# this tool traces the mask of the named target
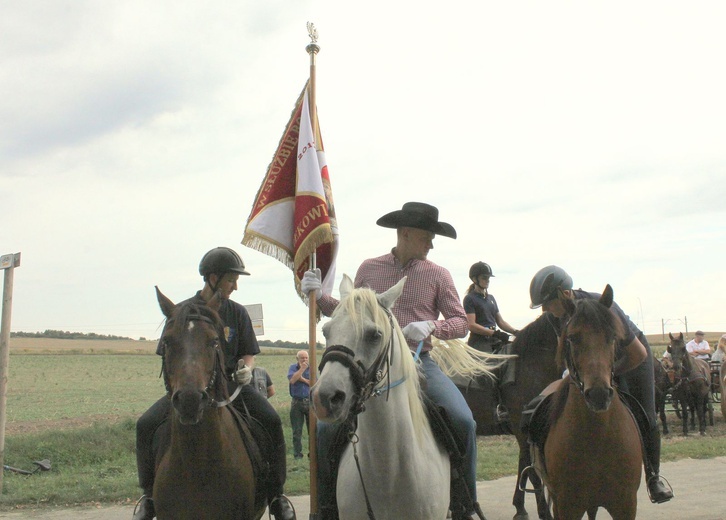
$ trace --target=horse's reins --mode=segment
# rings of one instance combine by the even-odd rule
[[[222,366],[222,352],[218,342],[215,346],[215,360],[214,367],[210,379],[203,392],[208,395],[215,385],[219,372],[223,373]],[[162,342],[162,350],[161,354],[162,360],[161,372],[160,376],[163,376],[166,391],[170,397],[172,393],[169,381],[169,376],[166,370],[166,344]],[[208,402],[208,407],[224,407],[234,401],[241,391],[242,386],[238,385],[233,394],[223,401],[217,401],[211,398]],[[206,316],[199,314],[190,314],[186,316],[186,322],[197,321],[202,321],[216,327],[217,325],[213,320]]]
[[[379,304],[386,314],[388,318],[392,333],[387,346],[383,348],[368,369],[361,361],[355,361],[355,352],[343,345],[332,345],[327,348],[321,359],[319,369],[321,373],[326,363],[333,361],[341,363],[348,369],[356,391],[355,398],[352,404],[347,422],[352,423],[353,418],[365,410],[365,402],[372,397],[377,397],[388,392],[393,388],[403,383],[405,378],[400,379],[392,384],[390,382],[390,366],[393,360],[394,353],[393,344],[396,331],[393,321],[393,316],[390,310]],[[356,446],[358,441],[357,435],[353,429],[349,435],[353,450],[353,454],[363,491],[369,519],[376,520],[367,492],[361,469]],[[376,387],[385,377],[388,382],[385,386]],[[417,357],[420,352],[423,342],[420,342],[417,353]]]
[[[702,379],[710,384],[709,379],[694,365],[693,360],[686,350],[685,355],[685,363],[680,361],[678,370],[673,369],[677,372],[677,380],[673,388],[675,390],[685,383],[690,383],[700,379]]]

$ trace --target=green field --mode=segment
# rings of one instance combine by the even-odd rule
[[[18,507],[135,501],[139,494],[136,478],[134,443],[136,418],[164,393],[163,383],[159,377],[160,358],[153,354],[153,344],[138,349],[119,344],[115,350],[104,345],[67,348],[26,347],[11,349],[8,386],[5,464],[22,468],[32,468],[32,461],[49,458],[53,466],[51,471],[28,477],[5,471],[0,511]],[[281,352],[263,348],[263,353],[257,356],[257,364],[269,370],[277,392],[270,400],[282,418],[288,445],[288,482],[286,487],[289,494],[306,494],[309,490],[309,470],[307,460],[295,461],[292,456],[287,369],[295,359],[295,351]],[[726,428],[717,405],[715,414],[716,428],[708,427],[706,438],[695,435],[685,438],[675,433],[664,440],[663,460],[672,460],[685,457],[703,458],[726,455]],[[518,448],[512,436],[479,437],[478,479],[489,480],[516,473]],[[669,415],[672,431],[678,432],[675,415]]]

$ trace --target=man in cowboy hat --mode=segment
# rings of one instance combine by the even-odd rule
[[[465,445],[464,477],[471,501],[476,508],[476,425],[471,412],[461,393],[430,356],[432,335],[444,340],[464,337],[468,330],[468,322],[452,278],[448,270],[429,261],[427,257],[436,234],[455,239],[457,235],[452,225],[438,220],[438,209],[431,205],[419,202],[407,202],[401,209],[387,214],[377,220],[377,225],[398,230],[396,246],[388,253],[382,256],[365,260],[358,269],[354,282],[356,287],[369,287],[377,293],[385,292],[403,278],[408,277],[402,293],[392,311],[400,325],[411,349],[415,351],[422,340],[423,346],[420,360],[427,379],[426,394],[437,405],[445,409],[455,431]],[[318,423],[319,496],[320,510],[324,518],[337,518],[334,493],[335,486],[334,479],[330,472],[335,470],[325,464],[329,459],[326,455],[333,436],[330,425]],[[301,288],[306,295],[315,289],[319,308],[325,316],[330,316],[339,302],[329,295],[322,295],[319,272],[309,271],[303,277]],[[474,511],[454,511],[454,520],[471,518]]]

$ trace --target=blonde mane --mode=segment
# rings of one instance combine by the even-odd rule
[[[393,315],[379,303],[375,292],[368,288],[358,288],[351,291],[349,295],[342,300],[333,313],[333,318],[341,314],[348,315],[354,325],[357,337],[362,337],[365,320],[371,320],[377,329],[382,332],[381,345],[387,346],[393,337],[392,364],[400,367],[404,381],[403,387],[407,390],[410,411],[415,430],[419,434],[424,431],[427,423],[427,417],[421,399],[418,367],[414,361],[410,350],[397,321]]]

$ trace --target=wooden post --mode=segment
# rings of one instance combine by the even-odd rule
[[[9,346],[12,303],[13,282],[14,268],[20,265],[20,253],[4,255],[0,258],[0,269],[4,269],[4,282],[2,306],[2,315],[0,325],[0,494],[3,488],[5,436],[7,391],[7,387],[9,367]]]

